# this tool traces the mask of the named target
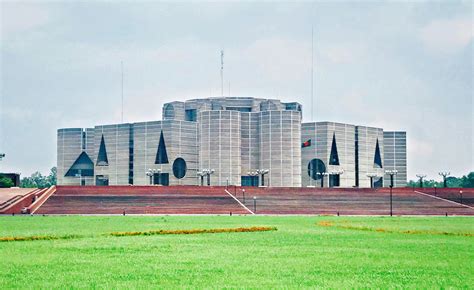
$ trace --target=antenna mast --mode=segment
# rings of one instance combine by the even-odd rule
[[[221,96],[224,96],[224,66],[224,50],[221,50]]]
[[[121,123],[125,122],[124,121],[124,101],[123,84],[123,79],[124,81],[123,72],[123,61],[121,61]]]
[[[3,95],[4,94],[0,93],[0,151],[1,149],[2,150],[4,145],[4,141],[2,140],[6,139],[4,137],[3,120],[3,116],[4,116],[3,112],[4,108],[3,99]],[[5,153],[4,153],[1,151],[0,152],[0,161],[5,157]]]
[[[314,89],[314,83],[313,85],[314,79],[314,55],[313,57],[314,51],[314,43],[313,39],[315,38],[313,36],[314,32],[313,31],[314,29],[312,25],[311,36],[311,121],[314,121],[314,97],[313,93]]]

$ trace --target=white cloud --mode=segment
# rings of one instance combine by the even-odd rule
[[[336,44],[321,48],[321,56],[325,59],[334,64],[349,64],[361,59],[366,53],[367,49],[365,46],[352,43],[344,43],[340,44]]]
[[[474,37],[472,20],[468,19],[452,19],[448,20],[434,20],[420,30],[420,38],[426,49],[436,53],[454,53],[466,47],[471,42]]]
[[[12,123],[21,121],[26,119],[28,120],[33,118],[35,114],[34,109],[35,108],[22,108],[9,106],[5,106],[5,108],[2,108],[2,119],[4,119]]]
[[[3,40],[5,40],[12,36],[41,26],[49,22],[51,18],[51,11],[43,6],[37,5],[39,4],[25,3],[3,2],[0,7],[1,9],[1,35]]]
[[[288,82],[296,80],[301,80],[301,78],[307,78],[311,65],[311,48],[308,43],[296,41],[284,38],[273,37],[269,38],[258,39],[245,49],[240,57],[257,66],[257,69],[260,74],[273,81],[284,82]]]
[[[408,139],[407,154],[410,156],[414,156],[426,158],[427,157],[431,158],[433,156],[434,150],[432,142],[430,142],[423,140],[414,138],[410,138]]]

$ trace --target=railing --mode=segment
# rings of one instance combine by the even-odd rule
[[[18,199],[5,207],[2,208],[4,209],[0,209],[0,214],[4,214],[19,213],[21,212],[21,209],[31,204],[33,197],[34,196],[41,192],[41,190],[39,189],[32,189],[32,191],[26,194],[19,199]]]
[[[56,186],[51,186],[51,187],[44,191],[39,198],[36,199],[31,205],[27,207],[27,213],[29,213],[34,214],[39,207],[44,204],[49,197],[56,191]]]
[[[24,196],[25,195],[16,195],[4,202],[0,203],[0,210],[1,210],[6,207],[14,203],[18,200]]]

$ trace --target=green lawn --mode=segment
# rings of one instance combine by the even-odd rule
[[[311,287],[351,288],[356,287],[471,288],[474,284],[474,219],[467,217],[421,217],[417,218],[359,217],[319,217],[201,216],[168,216],[164,217],[124,216],[91,217],[87,216],[2,216],[0,220],[0,237],[44,235],[76,235],[80,237],[68,239],[8,242],[0,242],[0,289],[11,288],[92,288],[137,288],[190,286],[195,287],[246,287],[261,288],[278,287],[282,288]],[[278,227],[277,231],[265,232],[115,237],[103,235],[112,232],[157,230],[164,229],[202,229],[249,227],[262,226]],[[408,230],[416,230],[422,232],[415,234],[401,233]],[[375,228],[393,231],[376,233]]]

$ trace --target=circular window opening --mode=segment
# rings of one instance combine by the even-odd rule
[[[312,159],[308,164],[308,174],[313,180],[317,180],[321,179],[322,176],[321,173],[325,173],[326,171],[326,167],[323,161],[319,159]]]
[[[185,160],[182,158],[178,158],[174,161],[173,166],[173,173],[176,178],[179,179],[183,178],[186,175],[187,167]]]

